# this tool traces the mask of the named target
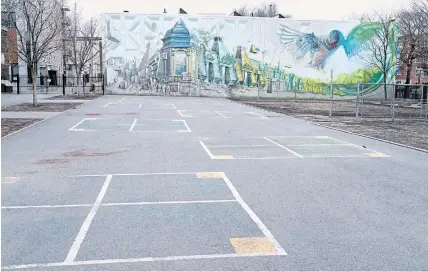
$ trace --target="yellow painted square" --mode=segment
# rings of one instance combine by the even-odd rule
[[[313,138],[320,139],[327,139],[331,137],[326,136],[313,136]]]
[[[196,173],[197,178],[222,178],[221,173],[219,172],[200,172]]]
[[[364,154],[370,157],[388,157],[384,154],[380,153],[366,153]]]
[[[234,157],[230,155],[217,155],[212,157],[214,158],[212,159],[233,159]]]
[[[15,183],[20,180],[20,177],[4,177],[1,179],[1,183],[6,184],[10,184]]]
[[[276,251],[275,249],[266,237],[251,237],[247,238],[230,238],[230,241],[235,250],[236,254],[257,253],[275,253]]]

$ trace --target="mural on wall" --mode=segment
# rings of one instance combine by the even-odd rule
[[[383,80],[382,72],[373,67],[367,67],[357,55],[364,49],[362,45],[373,38],[372,32],[373,24],[353,22],[321,22],[299,21],[267,18],[226,17],[177,15],[158,15],[102,14],[104,34],[107,41],[106,56],[107,63],[106,67],[107,83],[112,88],[132,90],[153,90],[158,91],[186,84],[190,87],[221,92],[227,92],[234,89],[243,91],[263,89],[276,89],[284,91],[293,91],[329,94],[330,70],[334,71],[334,82],[338,84],[334,91],[337,95],[352,95],[356,93],[356,83],[377,83]],[[387,80],[392,80],[393,74]]]

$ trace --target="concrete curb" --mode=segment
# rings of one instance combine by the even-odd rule
[[[390,144],[410,149],[421,152],[428,153],[428,150],[410,146],[382,139],[353,132],[324,125],[320,124],[318,124],[305,120],[292,116],[286,115],[288,114],[274,112],[275,113],[284,115],[288,117],[292,118],[309,123],[310,124],[329,129],[334,130],[341,132],[358,136]],[[240,101],[230,100],[229,98],[229,101],[238,103],[242,105],[254,108],[268,112],[272,112],[268,110],[256,107],[256,106],[240,103]]]
[[[428,153],[428,150],[410,146],[382,139],[357,133],[336,128],[324,125],[313,123],[310,124],[334,130],[341,132],[358,136],[383,142],[394,145],[418,151]]]
[[[60,112],[57,114],[42,120],[25,127],[9,134],[2,137],[1,138],[2,140],[9,136],[13,135],[19,132],[36,125],[40,123],[55,117],[72,110],[76,109],[81,106],[85,105],[90,102],[97,100],[103,96],[101,96],[97,98],[92,100],[89,100],[86,102],[76,106],[75,108],[71,108],[65,111],[61,112]]]

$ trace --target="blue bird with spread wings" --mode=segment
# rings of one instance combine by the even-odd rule
[[[380,25],[372,23],[362,23],[351,30],[346,39],[341,31],[335,30],[330,31],[328,35],[317,36],[313,33],[303,33],[286,26],[281,25],[279,32],[280,41],[284,48],[290,52],[297,59],[303,59],[308,53],[311,59],[308,65],[311,67],[320,70],[324,69],[327,59],[338,49],[343,46],[345,52],[348,57],[351,57],[364,50],[365,46],[374,36],[375,30]]]

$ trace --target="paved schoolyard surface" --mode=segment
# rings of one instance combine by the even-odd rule
[[[322,128],[288,117],[259,110],[222,99],[158,97],[106,96],[52,118],[2,140],[2,268],[22,270],[422,270],[428,268],[428,154]]]

